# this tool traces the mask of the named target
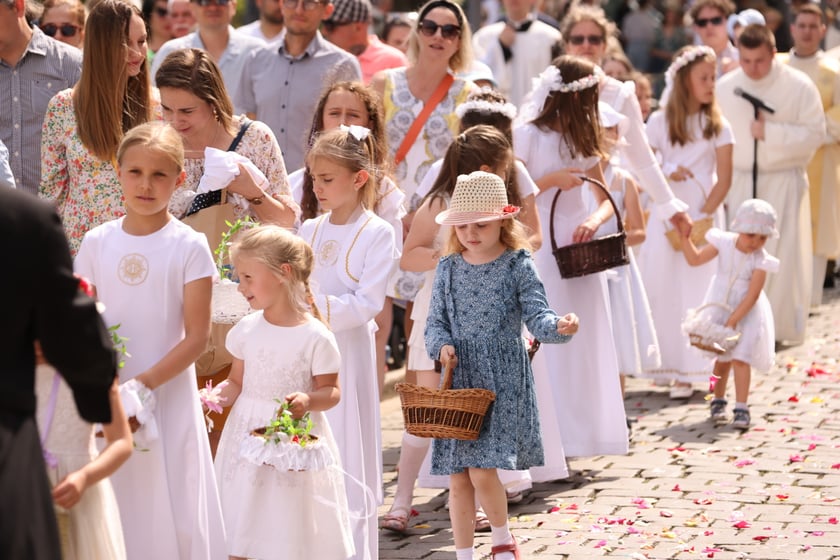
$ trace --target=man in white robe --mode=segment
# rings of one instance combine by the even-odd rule
[[[807,169],[809,182],[813,251],[813,275],[811,305],[816,306],[822,302],[823,283],[829,258],[836,258],[840,252],[840,60],[827,55],[819,46],[826,33],[825,15],[817,4],[806,4],[797,10],[791,29],[794,45],[791,52],[777,55],[778,60],[807,74],[819,90],[826,121],[827,130],[823,145],[816,153]]]
[[[732,186],[727,198],[728,212],[731,217],[742,202],[753,197],[752,170],[755,156],[758,163],[757,197],[770,202],[778,213],[780,238],[767,240],[766,249],[782,261],[780,273],[769,276],[765,289],[773,310],[777,342],[795,345],[804,341],[806,322],[810,305],[812,280],[812,256],[810,226],[810,209],[806,168],[816,150],[823,142],[825,135],[825,121],[819,92],[807,75],[775,60],[775,42],[772,32],[760,25],[748,25],[739,37],[740,68],[722,77],[717,86],[718,103],[732,126],[735,137]],[[752,104],[734,92],[739,89],[764,102],[774,113],[761,110],[755,119]],[[754,139],[759,141],[754,155]]]
[[[506,16],[504,20],[486,26],[478,30],[473,37],[473,42],[476,58],[489,66],[502,93],[516,106],[520,106],[526,95],[531,89],[532,79],[542,72],[559,52],[559,44],[562,36],[558,30],[537,19],[534,8],[536,0],[503,0]]]

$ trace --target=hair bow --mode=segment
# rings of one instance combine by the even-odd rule
[[[353,125],[347,126],[342,124],[340,126],[340,130],[347,132],[353,136],[356,140],[360,142],[364,140],[368,137],[370,133],[370,129],[362,126],[357,125]]]

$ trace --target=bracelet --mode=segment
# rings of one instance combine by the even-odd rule
[[[266,195],[266,194],[263,190],[262,194],[254,198],[250,199],[246,199],[250,204],[257,205],[261,205]]]

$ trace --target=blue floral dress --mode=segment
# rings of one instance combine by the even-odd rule
[[[430,310],[425,332],[426,347],[431,357],[437,358],[443,345],[453,344],[458,361],[453,377],[452,388],[482,388],[494,391],[497,397],[487,412],[478,440],[436,439],[433,445],[432,474],[444,475],[462,472],[464,468],[494,468],[520,470],[543,464],[543,452],[532,372],[522,337],[522,323],[541,342],[567,342],[571,337],[556,332],[559,316],[548,308],[545,292],[530,255],[526,250],[507,251],[491,263],[471,266],[459,253],[442,258],[437,267]]]

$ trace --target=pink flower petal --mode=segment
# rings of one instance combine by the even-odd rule
[[[672,489],[672,491],[678,492],[681,491],[679,484],[676,484]]]
[[[733,524],[733,527],[740,529],[746,529],[751,527],[751,523],[747,521],[743,520]]]
[[[797,454],[793,454],[789,456],[789,462],[792,463],[803,462],[804,460],[802,456]]]

